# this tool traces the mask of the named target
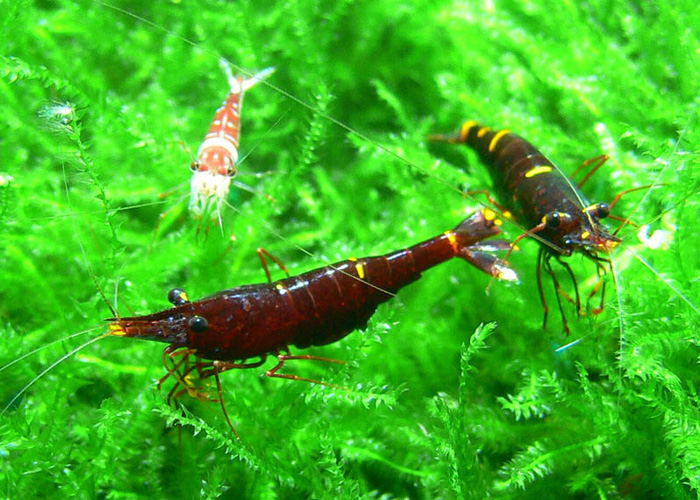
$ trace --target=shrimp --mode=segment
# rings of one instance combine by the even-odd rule
[[[604,272],[603,264],[611,265],[609,258],[601,257],[599,253],[609,254],[622,240],[601,224],[601,219],[612,218],[611,211],[626,191],[617,196],[610,204],[589,202],[576,185],[559,170],[535,146],[508,130],[494,130],[480,125],[474,121],[466,121],[457,136],[432,135],[431,140],[467,144],[476,150],[489,171],[499,198],[505,206],[505,213],[514,213],[517,220],[521,220],[529,229],[514,241],[513,246],[523,238],[535,235],[540,243],[537,265],[537,284],[544,315],[542,328],[546,328],[549,310],[542,284],[542,270],[551,277],[564,329],[568,336],[570,331],[560,298],[562,291],[551,264],[552,257],[565,269],[573,282],[577,314],[581,314],[581,303],[577,280],[569,265],[560,259],[578,252],[595,262],[600,272]],[[585,165],[593,164],[591,171],[583,180],[582,184],[609,158],[604,155],[588,161]],[[605,282],[603,282],[600,307],[593,310],[594,315],[602,312],[605,294]],[[649,188],[645,186],[633,190]]]
[[[233,75],[229,64],[222,58],[221,63],[227,74],[230,92],[227,98],[217,110],[209,130],[198,150],[196,160],[192,161],[190,167],[193,172],[191,183],[189,209],[196,219],[209,218],[217,221],[222,228],[221,208],[228,195],[232,180],[238,174],[237,165],[239,156],[240,130],[241,126],[240,115],[244,95],[247,90],[269,77],[276,69],[272,67],[267,68],[248,78]]]
[[[517,275],[489,252],[510,248],[505,241],[481,243],[483,239],[499,234],[501,222],[489,209],[475,213],[452,230],[410,247],[380,257],[354,258],[275,282],[237,287],[191,302],[183,290],[174,288],[167,296],[176,307],[144,316],[113,318],[109,330],[110,335],[168,343],[163,358],[169,375],[178,372],[167,364],[184,354],[197,360],[182,373],[175,375],[177,383],[171,394],[181,385],[187,390],[187,378],[195,368],[203,378],[215,377],[222,409],[233,432],[238,435],[228,416],[224,405],[219,374],[228,370],[257,367],[264,363],[268,355],[276,356],[279,364],[266,372],[266,376],[309,380],[294,376],[277,374],[286,361],[293,359],[328,359],[290,355],[289,347],[305,348],[337,342],[356,329],[365,330],[368,321],[380,304],[389,300],[402,288],[419,279],[424,271],[455,257],[461,258],[492,277],[516,282]],[[254,362],[246,362],[251,358],[260,358]]]

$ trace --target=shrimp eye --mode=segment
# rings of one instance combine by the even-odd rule
[[[610,208],[608,204],[606,203],[598,203],[596,209],[597,216],[601,219],[607,218],[610,214]]]
[[[196,333],[201,333],[207,330],[209,326],[208,322],[205,317],[195,315],[189,318],[188,323],[189,328]]]
[[[558,212],[554,212],[549,214],[546,216],[545,224],[548,229],[552,229],[555,230],[559,227],[561,220],[560,214]]]
[[[200,167],[200,162],[197,160],[193,160],[190,165],[190,169],[194,172],[198,171]]]
[[[230,163],[227,167],[226,174],[230,177],[235,177],[237,173],[237,169],[235,164]]]
[[[173,288],[168,294],[168,301],[177,306],[185,304],[189,302],[189,299],[186,292],[182,289],[178,288]]]

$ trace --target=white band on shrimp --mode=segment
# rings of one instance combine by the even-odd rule
[[[223,137],[216,136],[214,137],[210,137],[205,139],[200,146],[197,153],[197,156],[200,157],[205,150],[211,147],[221,147],[228,152],[234,165],[235,165],[238,159],[238,150],[231,141]]]
[[[198,171],[193,174],[191,185],[191,194],[189,207],[195,217],[199,217],[205,213],[210,212],[215,218],[219,216],[222,204],[228,194],[230,187],[231,177],[205,172]]]

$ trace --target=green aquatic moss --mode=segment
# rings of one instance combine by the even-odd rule
[[[312,2],[128,2],[6,1],[2,6],[0,68],[0,301],[2,350],[0,439],[1,495],[9,498],[94,497],[321,498],[331,497],[480,498],[491,496],[534,498],[696,497],[700,481],[698,386],[698,139],[699,23],[691,2],[656,2],[641,6],[623,2]],[[367,330],[308,353],[346,361],[345,366],[301,361],[287,364],[285,371],[345,387],[350,391],[263,377],[266,367],[223,374],[226,404],[243,441],[236,441],[216,404],[180,398],[181,407],[170,407],[153,382],[162,377],[161,344],[105,337],[70,356],[79,344],[102,333],[111,307],[126,315],[165,309],[167,291],[178,285],[197,298],[228,287],[265,281],[254,249],[263,246],[284,261],[294,275],[351,256],[378,255],[448,230],[481,205],[464,191],[490,188],[487,172],[467,149],[427,144],[426,134],[453,131],[468,117],[524,135],[569,174],[584,160],[606,152],[611,158],[583,189],[593,200],[610,201],[622,190],[654,183],[662,185],[625,196],[615,210],[641,227],[623,227],[624,245],[613,254],[614,272],[606,276],[605,312],[576,320],[572,305],[565,303],[573,333],[565,337],[555,310],[544,332],[535,281],[536,242],[524,241],[510,260],[523,282],[515,287],[493,282],[457,260],[430,272],[377,311]],[[224,57],[241,72],[276,66],[270,81],[249,91],[243,106],[240,178],[263,196],[240,190],[219,225],[199,226],[186,211],[190,160],[228,88],[218,60]],[[594,266],[577,255],[569,260],[586,293],[597,284]],[[508,223],[506,237],[515,238],[524,228]],[[666,237],[656,249],[644,236]],[[66,340],[67,335],[92,328],[87,335]],[[38,375],[38,380],[12,402],[14,396]]]

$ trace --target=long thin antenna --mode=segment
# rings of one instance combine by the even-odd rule
[[[75,239],[80,247],[81,253],[90,276],[98,291],[105,303],[111,311],[114,318],[118,318],[119,316],[117,310],[113,308],[104,291],[97,280],[87,257],[87,254],[82,243],[82,240],[78,237],[77,230],[73,224],[73,228]],[[63,180],[69,212],[72,213],[72,204],[67,182],[67,178],[64,163],[62,163],[62,168]]]
[[[0,417],[30,388],[39,380],[61,363],[86,347],[110,335],[109,333],[105,333],[86,342],[80,345],[58,359],[38,374],[15,395],[7,404],[0,413]]]
[[[9,368],[15,364],[45,349],[57,344],[94,331],[102,328],[102,326],[98,326],[79,332],[75,333],[63,338],[52,341],[30,351],[24,354],[10,362],[0,368],[0,372],[4,371],[4,370]]]

